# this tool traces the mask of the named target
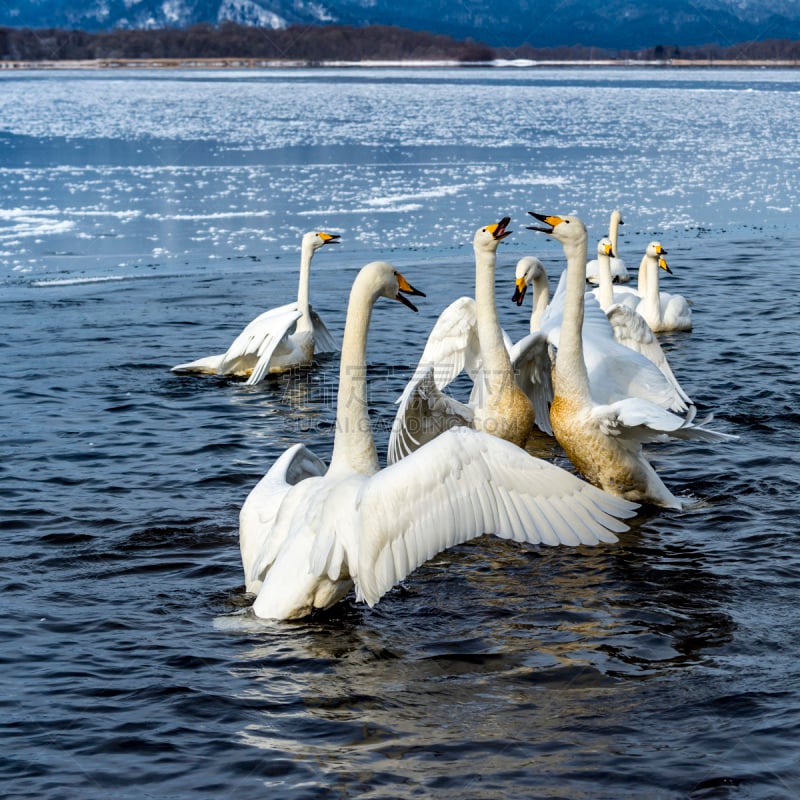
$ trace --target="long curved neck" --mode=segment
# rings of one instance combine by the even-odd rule
[[[583,354],[582,337],[587,247],[585,236],[578,241],[565,244],[564,248],[567,259],[567,272],[564,308],[555,367],[555,395],[559,395],[582,399],[588,403],[591,399],[588,376]]]
[[[647,278],[647,261],[648,257],[646,253],[642,258],[640,264],[638,274],[637,290],[640,298],[644,298],[646,294]]]
[[[311,262],[314,252],[311,246],[303,243],[301,250],[301,259],[297,301],[298,307],[301,313],[301,318],[297,324],[299,329],[310,327],[311,323],[309,299],[310,270]]]
[[[609,239],[612,244],[612,253],[616,258],[618,255],[618,235],[620,216],[618,212],[612,212],[610,220],[609,235]]]
[[[506,384],[511,371],[511,361],[505,346],[497,313],[495,294],[495,274],[496,256],[494,252],[475,249],[476,267],[476,311],[478,335],[482,361],[489,388]]]
[[[652,316],[661,319],[660,300],[660,292],[658,272],[659,267],[657,256],[645,255],[646,286],[643,298],[647,309]]]
[[[328,474],[336,472],[352,472],[369,475],[378,473],[379,467],[377,452],[368,413],[366,375],[366,358],[367,336],[372,308],[378,295],[368,284],[361,273],[357,278],[351,291],[342,343],[334,445]]]
[[[601,307],[605,311],[614,303],[613,286],[611,271],[611,264],[609,255],[604,252],[598,252],[597,261],[598,259],[599,295],[598,299]]]
[[[530,320],[530,332],[534,332],[539,330],[541,326],[541,321],[550,299],[549,294],[549,287],[547,277],[540,272],[533,278],[533,294],[534,292],[532,312]]]

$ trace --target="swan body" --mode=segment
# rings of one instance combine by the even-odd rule
[[[645,284],[641,299],[636,308],[637,312],[644,318],[654,333],[673,331],[690,331],[692,327],[692,315],[688,302],[683,296],[659,291],[659,267],[671,273],[664,256],[666,252],[659,242],[651,242],[646,251],[644,260],[645,276]]]
[[[627,296],[633,293],[624,286],[622,292],[617,293],[612,283],[610,265],[611,241],[605,238],[598,241],[597,252],[599,287],[592,291],[608,319],[616,342],[641,354],[654,363],[673,387],[680,398],[688,404],[692,402],[679,383],[672,370],[657,338],[642,316],[623,303],[617,301],[618,293]]]
[[[616,209],[611,212],[608,238],[611,242],[612,248],[611,269],[612,279],[614,283],[626,283],[630,280],[630,276],[623,260],[617,256],[618,250],[618,226],[624,224],[620,210]],[[595,284],[599,284],[599,265],[598,260],[594,259],[587,262],[586,269],[586,280],[591,283]]]
[[[264,312],[249,323],[236,338],[224,354],[210,356],[173,367],[172,371],[178,373],[198,373],[248,377],[247,385],[256,385],[268,374],[284,372],[299,367],[311,365],[314,353],[337,352],[338,346],[322,320],[309,304],[310,267],[314,253],[325,245],[339,242],[339,235],[322,232],[308,232],[302,238],[300,275],[297,301]]]
[[[342,348],[335,438],[329,467],[300,443],[286,450],[249,494],[240,512],[240,546],[247,591],[256,593],[253,609],[258,618],[295,619],[334,604],[355,586],[357,599],[372,606],[394,585],[439,551],[487,533],[521,542],[574,545],[613,542],[626,525],[619,520],[633,515],[635,506],[596,489],[565,470],[535,458],[508,442],[462,426],[448,430],[398,463],[380,470],[367,410],[366,367],[366,336],[374,303],[383,296],[410,304],[402,293],[419,294],[388,262],[372,262],[360,270],[351,290]]]
[[[717,442],[736,438],[705,428],[703,423],[694,423],[695,410],[692,406],[684,418],[642,398],[630,397],[612,402],[599,401],[594,397],[584,357],[582,324],[586,300],[591,294],[584,295],[587,234],[583,221],[573,216],[547,216],[529,212],[546,225],[531,228],[549,234],[562,243],[568,261],[562,325],[554,373],[554,398],[549,413],[555,437],[579,472],[592,483],[615,495],[639,502],[675,509],[683,508],[681,501],[670,492],[647,459],[642,448],[644,444],[671,438]]]
[[[415,372],[398,401],[398,408],[390,436],[388,455],[389,463],[394,463],[453,425],[468,425],[524,447],[538,419],[548,427],[546,402],[543,398],[540,377],[528,372],[536,363],[527,352],[520,351],[512,358],[509,353],[510,342],[499,325],[495,297],[495,277],[496,253],[499,242],[507,236],[508,218],[479,229],[473,239],[476,265],[475,298],[461,297],[445,309],[432,329]],[[444,393],[445,388],[465,369],[473,380],[473,389],[468,403],[464,404]],[[532,341],[531,348],[546,349],[546,344]]]

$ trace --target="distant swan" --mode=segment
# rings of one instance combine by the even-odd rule
[[[226,353],[207,357],[173,367],[172,372],[248,376],[247,385],[256,385],[268,374],[288,371],[297,367],[310,365],[315,352],[322,353],[336,352],[339,348],[322,320],[309,304],[310,265],[315,251],[328,244],[338,243],[340,235],[323,232],[308,232],[302,238],[300,274],[297,301],[264,312],[249,323],[233,342]]]
[[[683,296],[660,291],[659,282],[659,267],[671,273],[664,256],[666,252],[659,242],[651,242],[648,246],[643,263],[645,271],[645,284],[641,299],[635,310],[645,319],[655,333],[671,331],[690,331],[692,327],[692,314],[688,302]]]
[[[599,287],[591,291],[598,300],[610,323],[615,341],[643,355],[656,365],[684,401],[689,404],[692,402],[675,377],[659,342],[649,325],[642,316],[620,301],[636,293],[626,287],[614,287],[611,280],[609,255],[611,251],[610,240],[605,238],[598,241],[597,252]]]
[[[527,376],[521,359],[513,362],[509,354],[510,343],[499,325],[495,296],[496,253],[499,242],[508,235],[507,226],[510,220],[506,217],[499,222],[480,228],[473,237],[475,260],[475,301],[468,297],[459,298],[443,311],[432,329],[415,372],[398,401],[398,409],[391,432],[388,453],[389,463],[394,463],[423,444],[454,425],[466,425],[524,446],[533,430],[535,421],[543,416],[548,428],[546,402],[531,397],[519,387],[521,381],[535,388]],[[461,403],[443,392],[445,388],[465,369],[475,384],[468,404]]]
[[[598,402],[593,396],[585,363],[581,331],[584,312],[585,265],[587,248],[587,233],[584,223],[575,216],[548,216],[529,212],[546,226],[530,226],[533,230],[545,232],[562,243],[568,261],[562,325],[554,373],[554,395],[550,416],[555,437],[579,472],[592,483],[615,495],[639,502],[677,509],[682,508],[682,502],[669,491],[646,458],[641,445],[668,437],[716,442],[735,438],[693,423],[694,406],[685,419],[643,399],[631,397],[611,403]]]
[[[618,226],[624,224],[620,210],[616,209],[611,212],[608,239],[610,240],[612,248],[611,269],[612,279],[614,283],[626,283],[631,279],[623,259],[618,256]],[[598,261],[594,259],[587,262],[586,269],[586,280],[595,284],[599,283]]]
[[[380,296],[399,300],[415,310],[402,293],[421,295],[387,262],[372,262],[361,269],[352,286],[343,339],[333,453],[329,467],[300,443],[292,446],[279,458],[248,496],[240,512],[240,545],[247,591],[257,593],[253,609],[258,618],[295,619],[335,604],[355,585],[357,599],[373,605],[393,586],[436,553],[486,533],[521,542],[574,545],[616,541],[614,534],[627,528],[619,519],[632,516],[635,506],[601,492],[565,470],[535,458],[504,440],[465,428],[451,429],[398,463],[381,470],[367,411],[366,340],[373,305]]]

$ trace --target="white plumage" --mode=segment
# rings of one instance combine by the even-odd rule
[[[256,385],[268,374],[283,372],[298,367],[311,365],[314,353],[329,353],[338,351],[337,344],[319,316],[309,304],[310,266],[314,253],[324,245],[338,242],[339,235],[322,232],[308,232],[302,238],[300,275],[297,301],[264,312],[249,323],[236,338],[225,353],[206,357],[173,367],[172,372],[248,376],[247,385]]]
[[[610,402],[597,396],[584,359],[584,343],[586,336],[582,334],[584,309],[594,297],[584,293],[587,234],[584,223],[577,217],[546,216],[529,212],[547,226],[531,226],[536,230],[548,233],[562,243],[568,262],[560,337],[554,372],[554,397],[550,413],[554,436],[578,470],[587,480],[613,494],[632,500],[672,508],[682,508],[682,502],[670,492],[658,476],[643,452],[642,445],[667,438],[694,439],[715,442],[736,438],[703,427],[706,421],[694,424],[695,408],[691,407],[685,419],[641,397],[629,397]]]
[[[257,592],[253,608],[259,618],[295,619],[336,603],[355,585],[357,599],[374,605],[386,591],[435,554],[444,549],[487,533],[522,542],[573,545],[615,541],[615,534],[627,528],[619,519],[632,516],[635,506],[596,489],[565,470],[534,458],[514,445],[487,434],[461,427],[450,429],[400,462],[380,470],[367,410],[366,371],[366,338],[372,307],[380,296],[406,301],[401,292],[419,294],[387,262],[374,262],[362,268],[352,288],[343,340],[335,440],[329,468],[300,443],[285,452],[250,493],[240,512],[240,544],[247,591]]]

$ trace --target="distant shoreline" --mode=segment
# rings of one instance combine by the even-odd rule
[[[361,61],[235,58],[220,58],[105,59],[85,60],[0,61],[0,70],[146,69],[262,69],[285,68],[433,68],[507,67],[522,68],[553,67],[627,67],[770,68],[800,68],[800,60],[793,59],[785,60],[668,59],[658,60],[610,59],[586,60],[536,60],[522,59],[469,62],[453,60],[365,60]]]

